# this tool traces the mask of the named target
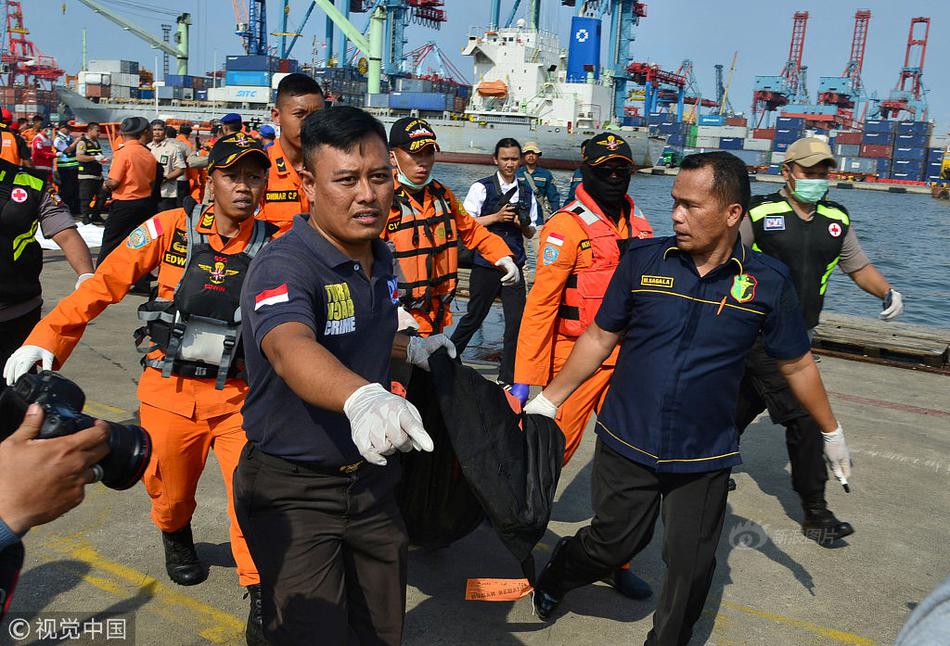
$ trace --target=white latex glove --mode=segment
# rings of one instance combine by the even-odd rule
[[[523,411],[527,414],[536,414],[545,416],[554,419],[557,413],[557,407],[546,398],[542,392],[528,402]]]
[[[16,350],[9,358],[4,366],[3,375],[8,385],[12,386],[20,377],[28,372],[37,362],[41,363],[42,370],[51,370],[55,359],[54,355],[49,351],[39,346],[25,345]]]
[[[84,273],[79,275],[75,284],[74,290],[78,288],[84,281],[90,279],[94,274],[92,273]]]
[[[517,284],[521,279],[521,274],[518,268],[510,256],[505,256],[496,262],[494,266],[501,268],[505,273],[500,280],[503,286],[512,286]]]
[[[896,289],[890,289],[883,302],[884,308],[880,315],[881,320],[890,320],[895,318],[900,315],[903,311],[902,295]]]
[[[450,339],[443,334],[438,334],[425,338],[416,336],[410,337],[407,349],[407,361],[411,364],[420,368],[428,372],[430,369],[428,360],[432,353],[443,347],[447,349],[448,353],[451,358],[455,358],[457,354],[456,348]]]
[[[397,307],[397,330],[418,329],[419,325],[413,316],[403,307]]]
[[[835,477],[838,479],[841,484],[847,484],[847,479],[851,474],[851,459],[849,450],[846,444],[842,427],[838,424],[836,430],[831,433],[822,433],[824,444],[824,456]]]
[[[352,393],[344,403],[344,412],[351,424],[351,438],[366,462],[381,466],[387,463],[384,456],[392,454],[397,450],[405,452],[413,449],[431,452],[434,446],[432,440],[425,430],[418,410],[408,401],[387,391],[378,382],[362,386]]]

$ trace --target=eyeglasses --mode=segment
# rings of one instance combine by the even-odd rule
[[[615,176],[619,178],[628,178],[632,174],[633,168],[630,164],[624,164],[622,165],[603,165],[591,166],[591,168],[595,174],[602,178],[608,178],[612,176]]]

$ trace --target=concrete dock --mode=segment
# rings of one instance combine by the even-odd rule
[[[761,416],[746,433],[742,446],[745,463],[734,472],[739,488],[731,494],[712,589],[693,644],[890,644],[914,606],[950,572],[950,524],[945,521],[950,502],[950,386],[947,376],[825,357],[820,367],[838,417],[845,429],[855,462],[850,495],[831,482],[827,493],[831,509],[857,528],[844,547],[825,550],[801,536],[798,523],[802,515],[790,484],[782,429]],[[199,553],[211,566],[209,580],[192,588],[177,587],[166,577],[159,533],[149,519],[149,499],[140,484],[126,493],[91,485],[83,505],[57,521],[30,531],[25,540],[26,562],[10,618],[70,617],[123,617],[134,621],[134,643],[163,645],[242,644],[247,605],[232,568],[221,474],[212,456],[201,482],[193,525]],[[405,644],[640,644],[648,632],[654,603],[629,601],[601,584],[568,595],[554,625],[533,618],[529,600],[500,603],[464,601],[467,577],[519,577],[519,567],[486,526],[448,549],[411,552]],[[135,420],[135,389],[141,370],[131,339],[139,297],[130,296],[93,322],[62,373],[81,384],[89,400],[86,412],[116,421]],[[594,434],[588,433],[577,455],[563,473],[552,521],[536,553],[540,567],[559,537],[573,533],[590,518],[589,486]],[[75,277],[63,259],[50,255],[43,276],[47,308],[72,289]],[[638,572],[658,589],[663,578],[661,523],[655,539],[633,562]],[[0,643],[39,643],[34,637],[11,642],[5,625],[0,627]]]

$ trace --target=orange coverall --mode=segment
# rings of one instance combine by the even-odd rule
[[[281,139],[279,138],[267,150],[271,163],[263,206],[257,216],[258,218],[276,225],[280,229],[274,237],[278,237],[290,229],[295,215],[309,212],[309,203],[301,188],[300,177],[296,169],[292,167],[281,146]]]
[[[563,240],[556,258],[546,265],[539,252],[534,284],[528,295],[519,333],[515,367],[515,383],[546,386],[561,369],[572,351],[578,338],[560,333],[558,312],[569,276],[591,266],[593,250],[583,228],[572,213],[563,210],[554,214],[543,227],[538,240],[542,250],[553,233],[558,241]],[[555,418],[566,439],[564,463],[568,462],[576,451],[592,413],[602,405],[616,362],[619,351],[619,344],[600,368],[566,400],[559,409]],[[605,216],[580,186],[576,196],[578,200],[584,198],[584,204],[609,224],[619,240],[629,237],[626,219],[621,218],[616,225]],[[643,218],[636,218],[632,237],[652,237],[652,230]]]
[[[442,299],[455,294],[456,280],[444,281],[438,279],[458,273],[458,246],[454,243],[436,253],[432,266],[432,274],[428,276],[419,275],[419,261],[425,257],[419,254],[400,257],[403,253],[425,249],[439,249],[449,240],[459,240],[470,249],[476,249],[491,263],[513,254],[503,240],[478,223],[464,208],[452,191],[440,183],[434,182],[445,191],[445,201],[452,213],[452,232],[445,232],[442,222],[435,222],[436,200],[431,193],[431,184],[424,189],[421,205],[414,194],[394,179],[396,196],[408,198],[411,212],[404,212],[395,198],[386,225],[380,237],[391,244],[397,260],[400,282],[414,282],[425,279],[434,280],[430,310],[410,309],[410,313],[419,325],[418,333],[424,337],[439,333],[452,322],[450,307],[445,307],[441,322],[432,320],[437,313]],[[413,247],[414,232],[417,238]]]
[[[246,441],[241,411],[248,387],[243,379],[229,378],[222,390],[215,390],[215,378],[189,378],[173,375],[166,380],[156,368],[146,367],[139,382],[140,422],[152,437],[153,449],[151,460],[143,476],[143,482],[152,501],[152,520],[163,532],[173,532],[188,524],[196,507],[195,490],[211,447],[220,465],[227,495],[231,546],[241,586],[259,584],[259,576],[234,513],[232,494],[232,475]],[[96,272],[41,320],[24,343],[48,349],[56,357],[55,368],[59,368],[67,359],[79,341],[87,325],[109,305],[120,302],[134,283],[153,269],[158,268],[158,298],[171,301],[185,265],[187,220],[183,208],[160,212],[137,229],[98,266]],[[201,219],[199,231],[208,233],[212,248],[226,254],[238,254],[248,245],[254,224],[253,218],[243,222],[238,234],[223,244],[217,233],[211,206]],[[157,349],[148,357],[161,358],[163,353]]]

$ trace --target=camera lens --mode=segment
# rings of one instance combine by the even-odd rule
[[[110,430],[108,443],[110,452],[99,464],[103,471],[102,483],[108,487],[117,490],[124,490],[132,487],[140,480],[149,461],[152,447],[150,437],[146,431],[139,426],[130,425],[126,426],[109,422]]]

